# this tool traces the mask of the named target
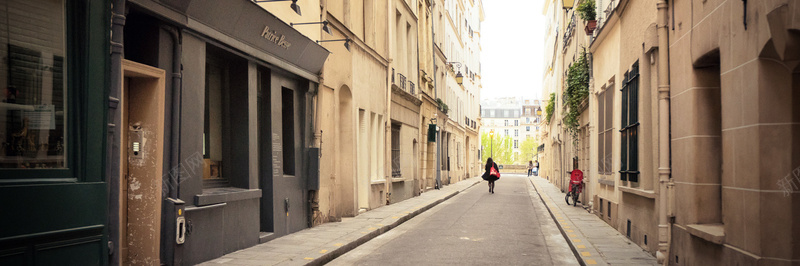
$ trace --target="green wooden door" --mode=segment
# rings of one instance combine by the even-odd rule
[[[104,173],[105,163],[107,93],[109,76],[109,40],[110,3],[102,0],[7,0],[0,12],[0,49],[0,86],[4,91],[0,96],[0,265],[107,265],[107,215],[108,189]]]

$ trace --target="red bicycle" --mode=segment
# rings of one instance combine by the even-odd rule
[[[569,190],[565,196],[565,200],[569,206],[570,204],[570,199],[572,199],[572,205],[577,206],[579,194],[582,192],[583,184],[583,172],[577,169],[575,169],[569,174],[571,174]]]

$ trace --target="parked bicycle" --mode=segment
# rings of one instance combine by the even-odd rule
[[[578,169],[574,169],[570,174],[570,183],[569,190],[565,196],[565,200],[568,205],[570,205],[570,200],[572,200],[572,205],[577,206],[579,194],[582,192],[583,184],[583,172]]]

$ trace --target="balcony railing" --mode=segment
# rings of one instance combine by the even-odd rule
[[[412,95],[416,95],[416,85],[413,81],[409,80],[406,76],[400,73],[396,73],[395,69],[393,67],[392,69],[392,76],[391,80],[393,85],[397,86],[399,88],[403,91],[408,93]],[[408,85],[405,84],[408,83]]]
[[[403,74],[399,73],[397,73],[398,77],[398,85],[404,92],[406,89],[406,78]]]
[[[609,19],[609,18],[615,10],[617,5],[618,0],[610,0],[609,4],[603,12],[604,13],[602,16],[598,16],[597,27],[598,28],[594,31],[594,35],[597,36],[605,24]]]
[[[564,40],[563,49],[567,49],[568,46],[574,33],[574,30],[576,26],[576,16],[574,11],[571,17],[570,22],[566,29],[564,33],[563,42]]]

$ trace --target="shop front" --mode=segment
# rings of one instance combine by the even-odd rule
[[[111,260],[126,264],[139,260],[156,261],[170,265],[199,263],[291,233],[310,227],[309,195],[319,188],[316,148],[311,148],[313,105],[322,66],[329,52],[253,2],[245,0],[224,1],[202,0],[165,1],[147,0],[123,0],[127,12],[124,17],[124,49],[121,94],[121,122],[126,132],[121,132],[120,173],[118,227],[111,236],[120,252]],[[131,225],[132,220],[153,224],[158,233],[126,240],[126,231],[138,230]],[[155,161],[149,173],[133,175],[136,159]],[[153,77],[126,71],[129,64],[153,73]],[[130,150],[138,147],[146,158],[136,158]],[[155,242],[158,250],[141,248]],[[158,71],[164,72],[162,83],[158,83]],[[133,117],[148,112],[149,117]],[[150,194],[155,200],[147,201]]]

